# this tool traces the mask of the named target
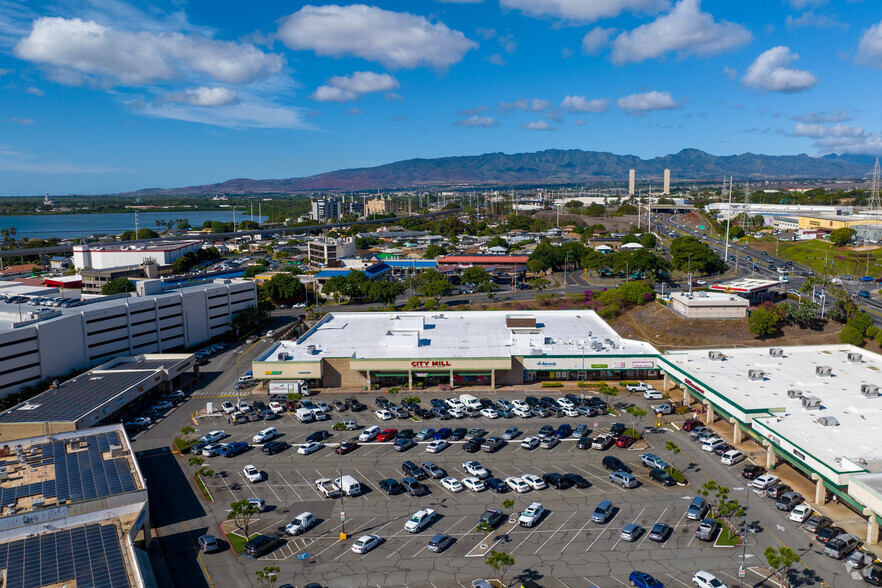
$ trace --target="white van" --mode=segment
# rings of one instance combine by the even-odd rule
[[[345,495],[352,496],[357,496],[361,494],[361,487],[359,482],[353,477],[349,475],[343,475],[343,476],[334,480],[334,482],[341,490]]]
[[[467,394],[463,394],[459,396],[459,399],[464,406],[469,409],[478,410],[482,408],[482,405],[479,400],[475,397],[471,395]]]
[[[745,459],[744,453],[736,449],[732,449],[724,453],[721,457],[721,463],[724,465],[734,465]]]
[[[305,408],[299,408],[294,411],[294,417],[298,419],[302,423],[306,423],[311,422],[315,420],[315,415],[313,411],[309,409]]]

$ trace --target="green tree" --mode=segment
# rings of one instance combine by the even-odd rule
[[[597,389],[598,393],[599,393],[608,397],[608,403],[614,397],[618,395],[618,387],[610,386],[604,382],[599,385]]]
[[[510,555],[503,551],[491,550],[485,559],[485,563],[492,569],[500,574],[500,580],[504,580],[505,573],[511,566],[515,565],[515,559]]]
[[[257,275],[265,271],[265,267],[261,265],[251,265],[246,268],[243,275],[244,278],[253,278]]]
[[[809,327],[815,324],[818,319],[820,309],[820,305],[808,298],[802,298],[799,303],[790,314],[791,319],[798,325],[803,328]]]
[[[780,315],[764,308],[758,308],[752,311],[748,319],[748,328],[749,332],[759,338],[768,338],[778,334],[782,319]]]
[[[839,334],[840,343],[861,346],[864,344],[864,336],[853,326],[846,325]]]
[[[226,517],[227,520],[232,520],[236,526],[243,534],[246,539],[250,536],[248,532],[251,519],[259,513],[258,507],[250,502],[246,498],[232,503]]]
[[[152,230],[147,228],[140,228],[137,233],[137,239],[141,240],[142,239],[147,239],[158,238],[159,234]]]
[[[698,494],[706,498],[711,510],[712,516],[721,516],[727,519],[743,516],[747,513],[741,505],[738,500],[730,497],[730,488],[722,485],[711,479],[698,489]]]
[[[774,547],[768,546],[764,552],[767,561],[770,567],[777,571],[777,573],[786,579],[792,566],[801,561],[800,556],[792,549],[782,545],[777,551]]]
[[[515,502],[514,500],[510,499],[506,499],[503,503],[502,505],[504,510],[508,510],[512,508],[514,506]]]
[[[638,406],[634,405],[626,408],[625,412],[629,414],[632,418],[632,428],[636,431],[639,423],[645,418],[647,414],[646,410]]]
[[[346,424],[341,421],[336,423],[332,426],[332,430],[337,431],[342,431],[346,430]]]
[[[478,289],[483,290],[483,286],[490,281],[490,274],[482,267],[476,266],[472,266],[463,271],[461,278],[461,281],[466,284],[472,284]]]
[[[389,280],[378,280],[370,284],[368,290],[368,296],[371,301],[381,303],[390,304],[394,302],[396,298],[406,291],[406,287],[403,283],[397,282],[393,282]]]
[[[433,269],[429,269],[418,273],[414,278],[414,283],[417,290],[422,296],[435,299],[436,305],[440,298],[450,293],[453,288],[445,275]]]
[[[881,329],[876,333],[875,338],[876,342],[881,346],[882,346],[882,329]]]
[[[419,296],[414,296],[409,298],[407,302],[402,309],[406,311],[412,311],[418,309],[421,305],[421,300]]]
[[[620,205],[615,214],[617,216],[632,215],[636,215],[638,211],[637,210],[636,206],[628,204]]]
[[[551,283],[548,279],[540,277],[536,277],[527,281],[531,288],[540,293],[543,289],[550,287]]]
[[[734,226],[729,228],[729,239],[740,239],[745,236],[745,232],[743,228],[739,226]]]
[[[666,441],[665,448],[670,453],[671,457],[671,464],[673,465],[675,459],[677,455],[680,455],[681,451],[677,443],[670,441]]]
[[[287,273],[282,273],[275,275],[263,285],[263,289],[266,295],[276,304],[287,304],[299,302],[305,298],[305,287],[301,281]]]
[[[724,261],[708,247],[696,238],[688,236],[681,236],[672,240],[670,248],[673,268],[679,271],[689,271],[706,274],[716,273],[724,270],[726,266]]]
[[[239,230],[257,230],[260,228],[260,224],[258,222],[250,220],[246,220],[239,223]]]
[[[650,233],[645,233],[640,238],[640,243],[644,248],[649,249],[654,249],[657,245],[658,239],[654,234]]]
[[[192,456],[188,458],[188,463],[190,467],[194,467],[199,468],[204,465],[205,459],[199,456]]]
[[[873,326],[873,319],[866,313],[857,313],[849,319],[846,324],[847,327],[852,327],[863,336],[866,336],[867,329],[871,326]]]
[[[535,274],[539,274],[545,272],[548,268],[547,264],[543,261],[538,259],[528,259],[527,266],[530,271]]]
[[[101,295],[115,295],[135,291],[135,284],[126,278],[121,277],[119,278],[115,278],[109,281],[102,286],[101,291]]]
[[[629,233],[624,235],[621,239],[620,243],[623,245],[633,243],[639,243],[640,239],[635,233]]]
[[[829,238],[834,245],[841,247],[849,244],[856,234],[856,230],[852,228],[844,227],[831,231]]]
[[[280,566],[266,566],[261,570],[257,570],[256,575],[257,579],[261,586],[268,588],[273,588],[278,580],[278,575],[280,571]]]
[[[566,203],[565,206],[568,209],[575,209],[575,210],[577,214],[582,207],[583,207],[583,203],[581,201],[577,200],[571,200]]]
[[[191,226],[187,219],[182,219],[177,222],[176,228],[179,230],[187,230],[191,228]]]
[[[447,255],[447,250],[442,246],[436,244],[432,244],[428,246],[424,255],[424,259],[434,259],[439,256]]]
[[[185,436],[195,432],[195,428],[189,425],[186,425],[180,429],[181,436]]]

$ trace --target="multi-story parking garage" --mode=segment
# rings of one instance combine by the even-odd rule
[[[322,387],[366,388],[374,384],[412,388],[417,386],[481,384],[485,386],[510,385],[551,380],[597,380],[653,378],[658,376],[657,350],[647,343],[622,338],[592,311],[511,312],[331,313],[296,341],[280,341],[255,360],[252,367],[256,378],[274,381],[307,379]]]

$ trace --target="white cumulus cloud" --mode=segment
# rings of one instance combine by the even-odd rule
[[[790,93],[807,90],[817,84],[817,78],[809,71],[790,68],[791,62],[799,59],[798,54],[794,53],[786,46],[776,46],[760,54],[755,61],[751,64],[742,80],[743,85],[768,91]]]
[[[793,120],[795,120],[806,123],[830,123],[845,122],[851,120],[852,116],[840,109],[837,109],[829,113],[825,111],[814,111],[792,117]]]
[[[837,124],[830,126],[819,124],[813,124],[798,122],[791,135],[797,137],[808,137],[818,139],[828,137],[860,137],[864,135],[864,127],[853,127],[847,124]]]
[[[359,71],[347,76],[335,76],[329,79],[328,83],[316,89],[311,98],[317,101],[329,101],[344,102],[357,100],[363,94],[375,92],[387,92],[401,87],[398,82],[393,76],[386,74],[380,74],[373,72]]]
[[[311,50],[318,55],[334,57],[354,56],[380,63],[389,68],[413,69],[422,65],[442,69],[461,61],[466,52],[478,46],[459,31],[450,29],[442,23],[432,23],[424,17],[408,13],[395,12],[361,4],[345,6],[334,5],[316,6],[308,5],[284,19],[277,34],[287,47],[296,50]]]
[[[515,110],[519,110],[531,112],[543,111],[551,106],[549,100],[533,98],[535,99],[519,99],[513,102],[500,102],[498,106],[499,112],[507,112]]]
[[[601,49],[609,45],[611,36],[615,34],[617,30],[613,28],[608,28],[596,27],[586,33],[582,40],[582,50],[583,54],[592,55],[599,53]]]
[[[500,5],[505,8],[518,10],[530,16],[548,16],[575,21],[592,22],[602,19],[615,17],[624,12],[630,12],[654,14],[668,7],[668,0],[500,0]]]
[[[475,115],[465,119],[454,122],[455,126],[488,128],[499,126],[498,121],[491,117],[479,116]]]
[[[603,112],[608,109],[608,100],[604,99],[588,99],[584,96],[572,95],[567,95],[561,103],[560,107],[572,113]]]
[[[554,131],[559,130],[547,121],[541,120],[522,124],[522,128],[526,130],[547,131]]]
[[[178,93],[168,93],[161,98],[162,101],[171,102],[179,102],[196,106],[211,107],[222,106],[235,103],[238,99],[238,94],[236,91],[222,87],[204,87],[204,86]]]
[[[872,26],[863,32],[859,43],[858,56],[858,62],[875,68],[882,69],[882,21]]]
[[[675,101],[669,92],[661,92],[653,90],[645,93],[636,93],[620,98],[616,102],[619,108],[626,111],[631,114],[641,115],[650,111],[676,109],[682,107],[682,102]]]
[[[700,0],[680,0],[669,13],[662,15],[652,22],[642,25],[631,31],[622,33],[612,42],[612,61],[620,64],[636,62],[659,57],[668,52],[676,52],[680,57],[716,55],[750,42],[754,36],[741,25],[725,21],[715,21],[712,15],[702,11]]]
[[[71,83],[90,81],[114,84],[135,85],[174,79],[193,73],[207,75],[220,82],[233,83],[246,83],[265,78],[280,71],[284,64],[283,58],[276,54],[263,52],[252,44],[215,40],[203,36],[169,32],[141,32],[118,30],[94,22],[76,18],[44,17],[36,20],[29,34],[15,45],[13,52],[20,59],[50,68],[59,80]]]

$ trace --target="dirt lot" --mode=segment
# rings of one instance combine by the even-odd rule
[[[801,345],[839,343],[838,334],[843,326],[836,323],[829,322],[823,331],[802,330],[797,327],[784,327],[782,336],[773,339],[759,340],[748,332],[747,321],[719,320],[685,320],[660,304],[652,303],[641,307],[637,307],[613,320],[610,325],[623,337],[644,340],[663,350],[721,345],[732,346]]]
[[[637,215],[627,215],[619,217],[596,217],[568,214],[560,214],[560,222],[561,226],[569,224],[577,224],[588,225],[601,224],[605,226],[608,231],[615,232],[627,232],[633,224],[635,227],[637,223]],[[556,222],[557,216],[554,211],[537,212],[534,216],[552,223]]]

